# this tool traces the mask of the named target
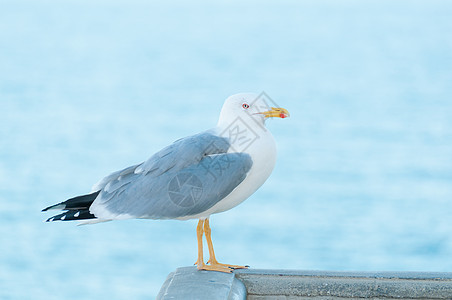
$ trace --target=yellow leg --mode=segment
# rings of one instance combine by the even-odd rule
[[[197,226],[197,233],[198,251],[198,259],[196,263],[198,265],[198,269],[200,269],[201,268],[199,267],[204,265],[203,258],[203,243],[202,239],[203,233],[203,228],[204,220],[202,220],[200,219]]]
[[[197,266],[198,270],[203,270],[216,271],[230,273],[232,272],[232,269],[225,266],[217,265],[208,265],[204,264],[203,257],[203,243],[202,239],[204,232],[203,228],[205,227],[205,220],[200,219],[197,226],[197,231],[198,251],[198,255]],[[210,250],[210,245],[209,248]]]
[[[248,268],[248,266],[231,265],[227,264],[223,264],[218,262],[215,256],[213,245],[211,238],[211,230],[209,222],[209,218],[204,221],[204,234],[205,234],[209,252],[210,257],[208,263],[212,266],[219,266],[228,268],[233,269],[241,269]]]

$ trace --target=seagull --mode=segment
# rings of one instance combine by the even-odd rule
[[[270,118],[289,118],[289,113],[285,108],[269,107],[264,93],[259,95],[254,93],[238,93],[227,98],[221,110],[217,126],[207,131],[180,139],[151,156],[148,160],[110,174],[94,185],[91,193],[73,198],[46,208],[41,211],[56,209],[65,211],[46,220],[47,222],[77,220],[84,224],[126,219],[175,219],[180,220],[199,219],[197,227],[198,258],[196,264],[199,270],[216,271],[230,273],[234,270],[249,267],[219,263],[216,258],[211,238],[209,219],[212,214],[221,213],[238,205],[255,192],[266,180],[273,170],[276,159],[276,147],[273,137],[264,124]],[[205,236],[209,253],[209,260],[204,264],[203,249],[203,236]]]

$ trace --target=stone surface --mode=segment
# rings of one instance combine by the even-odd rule
[[[241,300],[246,299],[246,292],[245,287],[241,281],[237,279],[233,273],[230,274],[218,272],[204,271],[198,271],[196,267],[183,267],[177,269],[168,276],[157,297],[158,300],[180,299],[195,300],[207,299],[214,300]]]
[[[281,270],[235,270],[236,277],[243,281],[247,289],[248,299],[260,300],[293,299],[305,299],[309,298],[320,299],[354,298],[415,299],[452,299],[452,273],[381,272],[370,273],[350,272],[293,271]]]
[[[230,274],[217,272],[199,271],[194,267],[179,268],[169,275],[160,292],[157,299],[206,299],[213,300],[217,299],[238,300],[242,299],[257,300],[285,300],[318,299],[324,300],[335,299],[352,299],[361,298],[384,299],[452,299],[452,273],[387,272],[337,272],[315,271],[277,270],[261,270],[257,269],[237,270]]]

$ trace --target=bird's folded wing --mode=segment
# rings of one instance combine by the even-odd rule
[[[115,219],[138,218],[163,219],[180,218],[199,214],[207,210],[224,198],[238,186],[245,178],[252,165],[251,157],[244,153],[226,153],[204,157],[199,163],[177,170],[170,170],[157,176],[132,173],[124,176],[115,183],[109,183],[106,188],[102,190],[90,209],[95,216],[102,219]]]
[[[173,168],[177,169],[181,169],[194,163],[198,162],[206,155],[218,154],[227,152],[230,146],[228,139],[215,135],[208,131],[181,139],[180,139],[155,154],[136,169],[134,173],[142,173],[147,174],[152,172],[155,177]]]
[[[114,172],[102,179],[92,187],[92,193],[105,188],[108,184],[112,185],[118,178],[120,179],[131,173],[142,174],[146,175],[150,173],[153,176],[157,176],[173,168],[177,170],[198,162],[206,155],[225,153],[229,150],[230,145],[227,139],[216,135],[209,131],[180,139],[151,156],[148,160],[140,164],[134,165],[118,171]]]
[[[130,167],[107,176],[98,186],[101,190],[99,195],[89,209],[97,218],[108,219],[143,218],[159,219],[180,218],[202,213],[217,203],[235,189],[245,178],[252,165],[251,157],[244,153],[226,153],[229,147],[228,140],[207,132],[179,140],[155,154],[147,161],[142,164]]]

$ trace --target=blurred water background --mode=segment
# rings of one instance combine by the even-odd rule
[[[0,4],[0,299],[152,299],[169,273],[179,266],[192,265],[196,259],[195,221],[164,221],[130,220],[80,227],[70,222],[42,223],[50,214],[40,213],[41,208],[86,192],[105,174],[144,160],[174,140],[215,126],[223,100],[231,94],[248,91],[265,92],[277,103],[291,112],[291,118],[267,122],[278,144],[278,161],[274,173],[262,188],[236,209],[212,217],[213,238],[219,261],[261,268],[336,270],[452,271],[452,15],[451,1],[273,1],[209,1],[79,0],[2,0]]]

